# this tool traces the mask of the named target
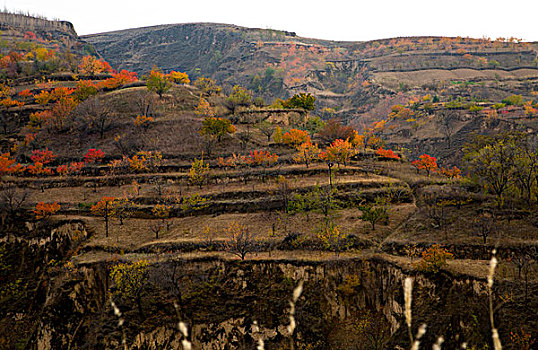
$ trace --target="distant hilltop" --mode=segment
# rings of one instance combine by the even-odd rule
[[[37,32],[42,31],[49,31],[52,29],[60,30],[74,36],[78,36],[72,23],[68,21],[54,20],[49,20],[45,18],[41,18],[30,15],[6,12],[0,12],[0,30],[19,29],[29,30]]]

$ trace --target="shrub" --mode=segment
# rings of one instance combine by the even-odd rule
[[[503,103],[507,105],[515,105],[519,106],[523,104],[522,96],[520,95],[511,95],[502,100],[502,104]]]
[[[31,158],[32,162],[37,163],[47,164],[53,161],[57,156],[53,154],[54,153],[47,148],[43,150],[36,150],[32,151],[32,155]]]
[[[94,162],[99,162],[105,157],[105,153],[100,149],[89,149],[87,153],[84,156],[84,162],[87,164],[96,163]]]
[[[378,148],[375,152],[378,157],[379,155],[379,158],[389,159],[393,159],[398,160],[401,158],[391,150],[389,149],[386,150],[382,148]]]
[[[426,250],[422,252],[421,260],[417,264],[417,269],[423,272],[430,272],[435,273],[439,272],[442,267],[446,265],[448,260],[453,258],[453,254],[439,245],[435,244]]]

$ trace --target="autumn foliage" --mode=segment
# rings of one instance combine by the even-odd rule
[[[446,167],[441,168],[440,172],[442,175],[452,179],[456,179],[460,177],[461,175],[461,171],[458,167],[454,166],[451,168],[444,168]]]
[[[105,153],[100,149],[89,149],[87,153],[84,156],[84,161],[86,164],[90,164],[102,161],[102,160],[105,156]]]
[[[304,163],[308,167],[311,162],[318,158],[320,151],[317,144],[313,144],[313,143],[309,141],[301,144],[297,147],[297,153],[294,155],[293,160],[298,163]]]
[[[187,73],[181,72],[171,71],[170,73],[166,74],[166,78],[170,81],[177,84],[188,84],[191,82]]]
[[[251,151],[249,157],[247,157],[247,164],[252,165],[261,165],[264,167],[270,166],[276,163],[278,159],[278,155],[277,154],[262,150],[253,150],[255,151]]]
[[[447,264],[447,260],[451,259],[454,257],[452,253],[436,244],[426,250],[422,252],[422,256],[420,261],[418,262],[417,267],[420,271],[437,273],[441,268]]]
[[[57,156],[51,151],[47,149],[49,148],[46,148],[42,150],[36,150],[32,151],[32,155],[31,158],[32,162],[37,163],[47,164],[52,162]]]
[[[336,139],[331,145],[327,147],[325,151],[321,152],[319,156],[320,158],[328,163],[330,162],[340,164],[346,165],[350,157],[355,153],[351,144],[348,140]]]
[[[91,212],[96,215],[103,217],[105,221],[105,234],[107,238],[109,233],[108,227],[109,219],[113,212],[114,207],[115,197],[103,196],[101,200],[91,207]]]
[[[79,73],[91,75],[105,72],[112,73],[113,71],[110,65],[105,61],[100,60],[92,56],[85,56],[82,60],[78,67]]]
[[[41,203],[37,203],[35,208],[33,211],[35,215],[36,219],[41,219],[46,218],[56,213],[60,210],[60,206],[57,202],[51,203],[39,202]]]
[[[431,172],[435,171],[438,167],[437,163],[436,158],[431,156],[427,154],[424,154],[420,156],[418,160],[413,161],[412,164],[418,170],[426,170],[428,176],[429,176]]]
[[[0,175],[4,175],[9,174],[9,175],[18,174],[22,173],[25,169],[25,167],[19,163],[16,163],[16,160],[12,158],[11,157],[10,153],[5,153],[0,155]]]
[[[96,85],[100,89],[115,89],[127,84],[135,82],[138,80],[137,73],[128,71],[127,70],[123,70],[118,73],[113,73],[111,78],[101,81]]]
[[[375,152],[375,154],[379,157],[383,159],[392,159],[399,160],[400,158],[398,155],[391,150],[390,149],[386,149],[386,150],[380,147]]]
[[[307,132],[299,129],[291,129],[282,136],[282,142],[286,144],[295,148],[301,144],[307,142],[311,142],[310,137]]]

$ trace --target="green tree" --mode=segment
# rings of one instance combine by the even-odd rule
[[[511,95],[502,100],[502,103],[504,103],[507,105],[514,105],[519,106],[523,105],[523,100],[521,95]]]
[[[229,133],[234,133],[236,130],[234,126],[232,125],[230,120],[224,118],[212,117],[206,117],[202,123],[202,127],[199,133],[203,136],[208,135],[206,136],[216,137],[220,143],[222,137],[223,136]]]
[[[252,102],[253,98],[251,92],[245,88],[238,85],[234,85],[232,93],[229,96],[227,100],[232,111],[232,114],[236,112],[237,107],[242,106],[249,106]]]
[[[294,95],[283,103],[283,107],[288,109],[299,108],[304,109],[308,111],[315,109],[315,97],[308,93],[300,93]]]
[[[235,126],[232,125],[230,120],[224,118],[214,117],[206,117],[202,123],[202,127],[199,131],[200,135],[204,136],[205,146],[206,153],[211,157],[211,152],[215,141],[220,142],[222,137],[227,134],[234,133],[236,130]]]
[[[199,159],[195,159],[192,163],[188,174],[189,178],[189,184],[198,186],[201,189],[203,185],[207,180],[209,171],[209,164],[204,162],[203,157]]]
[[[173,86],[169,79],[162,73],[160,69],[154,67],[150,73],[146,78],[147,89],[156,93],[159,95],[159,98],[162,98],[163,94],[167,92]]]
[[[359,208],[362,211],[360,219],[364,221],[370,222],[373,231],[375,230],[375,226],[377,222],[384,221],[388,221],[387,199],[380,197],[376,197],[375,202],[364,205],[360,205]]]
[[[474,141],[464,147],[465,159],[472,175],[476,177],[485,190],[494,194],[497,198],[498,207],[504,206],[504,196],[513,181],[514,168],[513,164],[520,135],[512,134],[502,134],[493,137],[483,136],[477,136]]]

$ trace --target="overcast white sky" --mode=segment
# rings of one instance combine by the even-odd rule
[[[538,41],[538,0],[446,0],[442,1],[428,0],[334,0],[330,1],[276,0],[269,1],[243,0],[177,0],[173,1],[155,0],[0,0],[0,4],[10,10],[21,10],[69,21],[73,23],[79,35],[161,24],[196,22],[213,22],[234,24],[244,26],[294,31],[300,36],[336,40],[367,40],[403,36],[427,35],[444,36],[468,36],[478,38],[485,36],[493,38],[514,36],[529,41]]]

